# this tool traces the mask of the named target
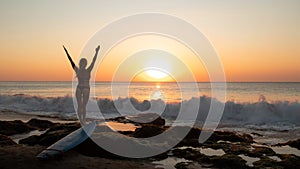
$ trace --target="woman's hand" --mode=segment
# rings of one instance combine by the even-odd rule
[[[95,50],[97,54],[100,48],[100,45],[99,44]]]

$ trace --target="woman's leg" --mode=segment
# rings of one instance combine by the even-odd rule
[[[84,88],[82,91],[83,95],[83,99],[82,104],[83,102],[82,107],[83,105],[82,110],[82,119],[85,124],[86,114],[86,106],[88,102],[89,98],[90,90],[89,88]]]
[[[77,108],[77,114],[79,118],[79,121],[82,122],[83,114],[83,102],[82,93],[81,88],[80,90],[77,86],[76,92]]]

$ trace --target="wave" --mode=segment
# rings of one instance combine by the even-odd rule
[[[239,103],[232,101],[227,101],[226,103],[222,103],[215,99],[206,96],[202,96],[197,98],[191,98],[190,100],[186,100],[179,103],[166,103],[161,100],[139,101],[134,98],[119,98],[113,101],[109,99],[96,99],[98,105],[96,109],[88,107],[88,116],[100,117],[96,113],[100,110],[104,117],[119,116],[121,111],[121,115],[133,115],[137,113],[145,113],[149,112],[154,113],[158,113],[168,119],[175,119],[180,111],[183,113],[186,120],[195,120],[193,119],[189,119],[189,114],[192,110],[193,107],[188,105],[197,102],[201,103],[198,111],[197,122],[202,125],[205,120],[210,107],[211,102],[225,105],[221,121],[223,123],[227,123],[239,125],[284,125],[288,124],[289,125],[300,126],[300,104],[297,100],[293,102],[289,101],[284,101],[268,102],[264,97],[260,97],[259,101],[252,103]],[[7,109],[43,115],[58,114],[63,117],[76,117],[72,96],[56,97],[43,97],[18,94],[20,95],[0,95],[0,109]]]

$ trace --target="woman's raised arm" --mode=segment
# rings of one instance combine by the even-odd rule
[[[71,57],[68,52],[64,45],[63,46],[63,47],[71,64],[71,65],[74,70],[77,68]]]
[[[98,53],[100,48],[99,44],[95,50],[95,52],[96,52],[90,65],[88,68],[89,72],[90,71],[93,69],[95,62],[97,58]]]

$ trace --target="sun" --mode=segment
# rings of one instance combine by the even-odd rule
[[[132,80],[132,81],[143,82],[173,82],[174,80],[169,72],[164,70],[164,69],[159,68],[155,68],[151,67],[152,68],[146,67],[148,68],[145,68],[137,74],[136,74]],[[156,87],[158,90],[160,87],[159,83]]]
[[[169,75],[161,71],[157,70],[149,69],[151,70],[147,70],[145,71],[147,75],[151,77],[151,78],[158,79],[162,79],[168,76]]]

